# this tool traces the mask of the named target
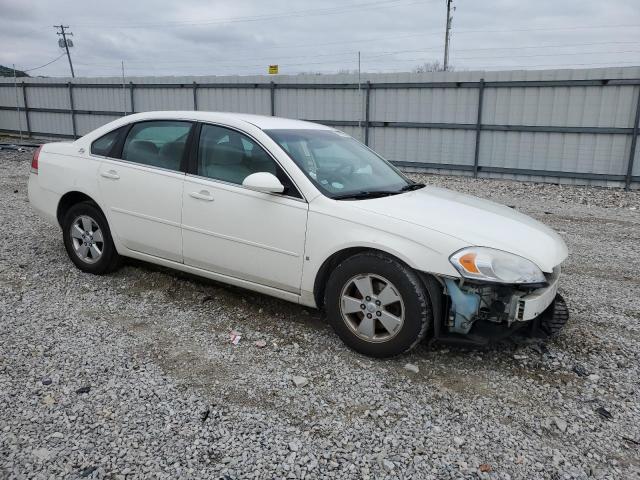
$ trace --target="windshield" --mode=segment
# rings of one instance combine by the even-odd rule
[[[346,134],[336,130],[296,129],[294,130],[267,130],[266,133],[283,148],[322,193],[331,198],[348,198],[355,195],[360,197],[400,193],[413,183],[404,177],[396,168],[362,144]]]

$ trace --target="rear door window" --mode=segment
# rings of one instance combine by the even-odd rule
[[[178,171],[181,169],[181,164],[192,123],[184,121],[166,121],[150,121],[137,123],[130,130],[124,143],[122,154],[122,159],[128,161],[159,168]]]

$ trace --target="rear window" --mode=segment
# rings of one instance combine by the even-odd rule
[[[115,130],[104,135],[93,142],[91,146],[91,154],[95,155],[106,156],[110,156],[110,155],[119,135],[123,129],[122,127]]]

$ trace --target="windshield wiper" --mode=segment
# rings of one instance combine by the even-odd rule
[[[350,199],[364,199],[382,197],[401,193],[401,190],[388,191],[386,190],[378,190],[374,191],[363,191],[333,196],[332,198],[337,200]]]
[[[412,183],[402,187],[401,191],[411,191],[419,189],[425,187],[425,184],[423,183]]]
[[[385,190],[363,191],[353,193],[337,195],[332,198],[339,200],[346,199],[363,199],[374,198],[393,195],[399,194],[404,192],[416,190],[425,187],[425,184],[421,183],[413,183],[405,186],[398,190]]]

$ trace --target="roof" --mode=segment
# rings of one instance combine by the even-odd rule
[[[272,116],[257,115],[253,114],[226,112],[190,111],[153,111],[149,112],[138,113],[124,118],[131,120],[138,119],[168,118],[197,120],[214,122],[229,119],[227,120],[243,121],[252,124],[259,128],[264,130],[275,129],[309,129],[332,130],[332,128],[316,123],[305,121]]]

